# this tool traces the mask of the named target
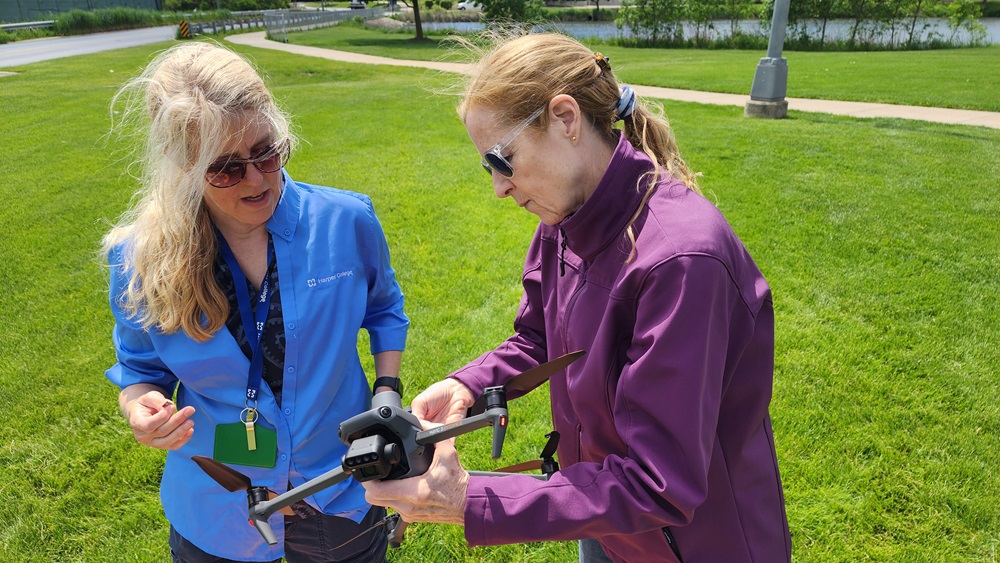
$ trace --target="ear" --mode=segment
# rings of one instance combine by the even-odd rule
[[[548,111],[551,124],[558,127],[558,131],[559,135],[569,138],[575,138],[579,136],[582,123],[582,114],[578,103],[573,97],[567,94],[560,94],[550,99]]]

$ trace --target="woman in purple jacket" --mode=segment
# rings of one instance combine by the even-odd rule
[[[452,444],[439,444],[430,471],[413,479],[365,483],[368,501],[397,509],[406,520],[461,524],[470,546],[552,540],[580,540],[580,561],[788,562],[790,540],[768,409],[772,391],[774,343],[772,298],[769,287],[747,251],[719,211],[699,193],[693,174],[679,155],[666,119],[616,81],[607,58],[562,35],[536,34],[503,41],[477,64],[458,111],[500,198],[507,197],[541,219],[525,260],[522,297],[513,335],[495,349],[422,392],[412,403],[414,415],[438,424],[459,419],[485,387],[499,385],[519,373],[571,351],[586,350],[587,354],[550,380],[552,418],[561,438],[557,452],[563,468],[545,482],[526,476],[472,477],[461,467]]]

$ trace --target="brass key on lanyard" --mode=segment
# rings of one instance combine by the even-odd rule
[[[246,409],[246,416],[245,425],[246,427],[248,451],[255,451],[257,446],[254,425],[257,415],[255,409]]]

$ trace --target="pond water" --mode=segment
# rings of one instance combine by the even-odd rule
[[[595,38],[606,39],[632,36],[627,29],[619,30],[613,22],[565,22],[551,25],[552,27],[574,37],[581,39]],[[925,40],[930,37],[948,40],[952,38],[952,31],[948,28],[947,20],[938,18],[918,19],[916,28],[921,38]],[[423,22],[424,30],[442,30],[451,29],[464,32],[471,32],[483,29],[484,25],[478,22]],[[825,37],[829,41],[849,38],[853,20],[829,20],[827,24]],[[986,36],[984,40],[985,44],[1000,44],[1000,18],[984,18],[979,21],[986,29]],[[768,37],[770,33],[770,22],[763,22],[756,20],[746,20],[738,22],[738,28],[743,32]],[[730,34],[731,24],[727,19],[713,22],[714,30],[709,32],[709,39],[723,38]],[[869,31],[859,31],[859,41],[869,37],[876,42],[886,42],[890,36],[888,31],[882,33],[880,38]],[[800,24],[812,37],[819,38],[819,22],[812,21]],[[954,35],[954,40],[962,44],[968,43],[970,36],[966,30],[958,30]],[[909,24],[897,26],[896,41],[909,37]],[[684,23],[684,37],[693,37],[695,33],[694,25]],[[787,38],[793,36],[796,28],[789,27],[786,33]]]

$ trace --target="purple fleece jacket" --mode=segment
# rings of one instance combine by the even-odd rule
[[[653,162],[622,138],[598,188],[579,210],[556,227],[540,224],[528,250],[523,275],[524,293],[515,323],[515,334],[493,350],[451,375],[478,393],[540,363],[578,349],[588,353],[550,380],[552,418],[561,436],[557,457],[563,469],[546,482],[523,476],[470,478],[465,513],[465,535],[470,546],[596,537],[615,562],[774,562],[790,560],[790,540],[768,409],[772,389],[775,323],[769,287],[739,238],[711,203],[666,174],[635,223],[636,257],[626,264],[631,246],[623,231],[642,200],[637,185]],[[561,253],[565,261],[565,274],[560,274]]]

